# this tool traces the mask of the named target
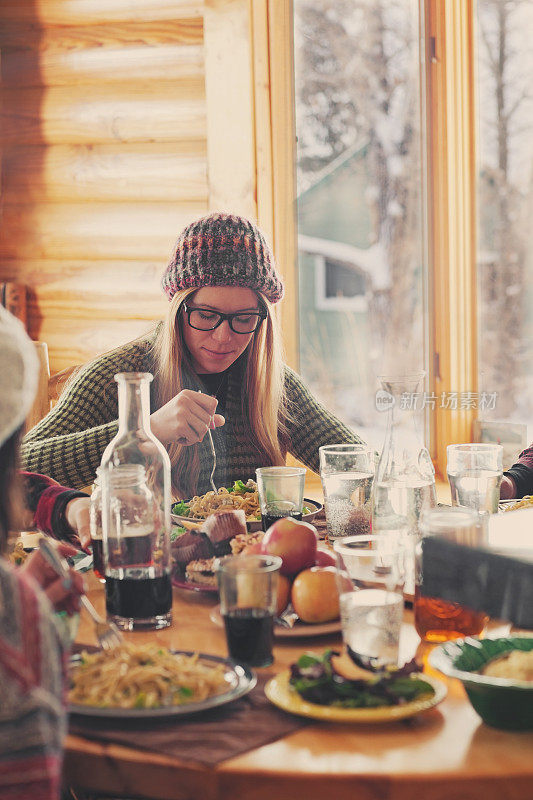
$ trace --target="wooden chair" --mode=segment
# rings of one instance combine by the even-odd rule
[[[69,377],[78,367],[76,366],[65,369],[51,376],[50,371],[48,347],[46,342],[34,341],[39,364],[39,379],[36,397],[25,424],[25,431],[31,430],[50,410],[57,400]],[[0,303],[12,314],[22,322],[27,330],[27,286],[18,283],[7,281],[0,284]]]
[[[36,396],[32,407],[26,419],[25,428],[26,432],[32,428],[50,411],[51,405],[51,401],[49,392],[50,372],[48,352],[48,345],[44,342],[34,342],[39,363],[39,376]]]

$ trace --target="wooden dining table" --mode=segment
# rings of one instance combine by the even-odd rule
[[[306,800],[514,800],[530,800],[533,796],[533,732],[506,732],[486,726],[472,709],[460,682],[432,673],[426,659],[430,648],[421,644],[412,624],[412,611],[406,609],[401,641],[402,657],[411,658],[416,652],[426,670],[447,684],[448,694],[441,704],[404,721],[374,724],[314,722],[279,739],[212,766],[118,744],[96,741],[71,733],[66,740],[64,775],[66,785],[89,792],[151,800],[287,800],[300,797]],[[154,641],[171,648],[226,656],[225,632],[209,618],[218,598],[212,595],[174,588],[172,627],[159,631],[126,634],[126,639],[139,643]],[[323,637],[275,639],[273,666],[257,671],[271,676],[285,669],[305,651],[321,652],[328,647],[342,648],[340,633]],[[103,614],[105,602],[103,587],[90,572],[87,580],[89,598]],[[90,618],[82,610],[77,642],[97,644]]]

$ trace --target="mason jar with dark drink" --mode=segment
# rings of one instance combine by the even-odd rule
[[[119,386],[119,430],[104,452],[101,465],[103,557],[106,586],[106,608],[108,616],[120,629],[127,630],[164,628],[171,624],[172,602],[170,541],[170,461],[165,449],[150,431],[149,408],[149,382],[153,379],[149,373],[122,373],[115,376]]]
[[[291,517],[298,520],[302,520],[303,506],[303,499],[306,469],[297,467],[263,467],[256,470],[258,490],[263,530],[267,531],[270,526],[282,517]]]
[[[273,663],[273,624],[277,601],[278,575],[282,560],[276,556],[254,555],[237,555],[219,559],[216,563],[216,572],[220,595],[221,614],[224,621],[229,656],[235,660],[251,666],[263,667]]]
[[[110,511],[107,529],[104,529],[104,557],[106,588],[106,612],[120,628],[128,630],[166,627],[170,622],[172,595],[169,552],[165,544],[164,529],[142,465],[123,465],[103,474],[104,497],[107,493]]]

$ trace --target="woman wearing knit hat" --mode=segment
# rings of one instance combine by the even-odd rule
[[[117,431],[117,397],[113,377],[116,372],[153,372],[151,428],[168,449],[173,467],[173,484],[176,497],[184,499],[208,491],[212,460],[206,433],[211,427],[218,460],[214,481],[219,487],[254,476],[258,466],[283,464],[288,451],[318,473],[318,447],[324,444],[361,441],[350,430],[318,403],[295,373],[282,363],[280,337],[273,305],[283,298],[283,285],[275,266],[273,255],[261,231],[249,220],[235,215],[214,213],[193,222],[182,231],[162,281],[169,303],[167,316],[153,333],[105,355],[83,368],[63,393],[57,406],[24,439],[23,456],[27,468],[45,472],[59,481],[76,487],[91,483],[105,447]]]
[[[68,643],[63,642],[52,612],[52,607],[71,613],[79,607],[79,596],[83,589],[83,578],[72,570],[69,585],[49,567],[38,551],[30,556],[22,567],[14,568],[1,555],[5,551],[8,531],[14,530],[19,520],[18,498],[23,513],[23,495],[18,489],[16,468],[20,430],[34,398],[38,370],[34,347],[20,323],[0,306],[0,470],[0,751],[1,755],[0,794],[2,799],[29,797],[58,800],[61,782],[62,740],[66,732],[66,711],[64,705],[64,653]],[[37,476],[31,494],[37,502],[40,486],[45,493],[51,484],[41,476]],[[64,543],[58,547],[62,555],[73,555],[77,550]],[[45,503],[52,510],[54,503]],[[55,502],[61,493],[55,492]]]

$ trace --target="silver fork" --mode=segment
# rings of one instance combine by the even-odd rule
[[[208,429],[208,434],[211,452],[213,457],[213,465],[210,477],[210,483],[213,491],[216,495],[218,491],[216,485],[214,481],[214,475],[216,468],[216,453],[213,440],[212,433],[210,429]]]
[[[213,465],[210,477],[210,483],[213,491],[216,495],[218,492],[216,485],[214,481],[214,475],[216,468],[217,461],[216,460],[216,452],[212,435],[211,429],[208,427],[208,435],[210,447],[213,458]],[[198,393],[202,393],[200,389]]]
[[[81,595],[81,602],[91,616],[95,626],[95,630],[99,645],[104,650],[110,650],[122,644],[123,638],[121,633],[114,623],[104,620],[98,613],[92,604],[85,595]],[[70,577],[68,564],[59,554],[53,545],[44,537],[39,542],[39,548],[44,558],[56,572],[60,576],[70,582]]]

